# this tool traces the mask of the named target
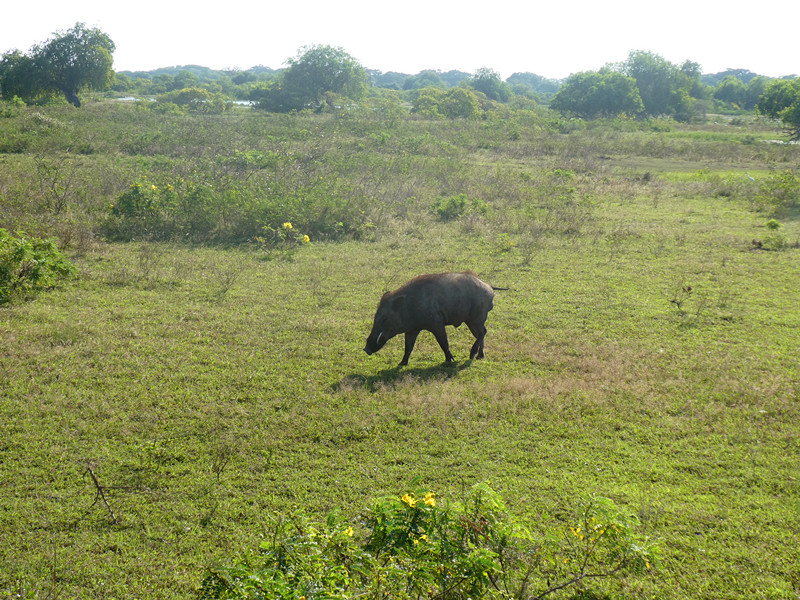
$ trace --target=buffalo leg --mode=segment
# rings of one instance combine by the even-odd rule
[[[414,347],[419,331],[410,331],[405,333],[405,350],[403,358],[399,364],[403,366],[407,365],[411,353]]]
[[[487,331],[485,325],[481,323],[477,324],[473,324],[467,323],[468,327],[475,337],[476,340],[471,349],[470,354],[470,360],[475,358],[480,359],[484,358],[484,345],[485,335]]]
[[[446,331],[444,325],[431,331],[435,337],[441,348],[444,353],[446,362],[452,362],[454,358],[449,348],[449,343]]]

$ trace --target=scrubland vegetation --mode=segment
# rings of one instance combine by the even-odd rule
[[[83,108],[6,106],[0,119],[0,227],[7,231],[0,258],[19,267],[9,248],[62,253],[78,270],[43,290],[16,285],[0,311],[0,598],[171,598],[230,593],[221,582],[268,571],[275,556],[296,568],[279,597],[314,597],[314,573],[343,586],[371,568],[392,585],[369,589],[367,597],[537,596],[580,575],[587,524],[621,533],[594,555],[598,571],[616,576],[583,579],[546,597],[599,598],[796,598],[800,594],[799,505],[800,366],[798,145],[782,143],[780,128],[748,115],[687,125],[660,119],[570,120],[542,108],[492,107],[475,120],[424,119],[385,97],[315,113],[277,114],[234,108],[217,115],[161,111],[150,103],[84,102]],[[403,342],[394,339],[374,357],[361,352],[379,296],[421,273],[463,268],[500,287],[487,323],[486,360],[467,361],[471,337],[464,327],[449,333],[457,364],[445,366],[432,335],[421,335],[409,367],[397,368]],[[440,586],[449,567],[459,567],[462,578]],[[503,556],[499,536],[522,541]],[[333,569],[333,550],[352,570]],[[623,547],[632,559],[613,572]],[[58,248],[32,241],[53,237]]]

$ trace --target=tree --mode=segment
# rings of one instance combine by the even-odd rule
[[[69,102],[79,108],[81,104],[78,94],[85,89],[105,89],[113,80],[114,74],[112,68],[115,45],[111,39],[99,29],[89,28],[84,23],[77,23],[75,27],[65,32],[56,32],[55,37],[38,46],[34,46],[28,55],[23,55],[17,51],[5,54],[0,62],[0,87],[5,95],[19,95],[28,102],[55,92],[62,93]]]
[[[698,99],[708,99],[712,92],[711,88],[703,82],[701,68],[700,64],[692,61],[686,60],[680,67],[680,72],[689,79],[691,87],[688,90],[690,97]]]
[[[624,114],[636,114],[642,111],[644,107],[634,79],[616,71],[602,70],[598,72],[584,72],[571,75],[549,104],[551,108],[566,113],[571,113],[583,118],[614,117]]]
[[[278,112],[286,112],[308,108],[321,108],[327,95],[332,94],[355,100],[364,96],[368,87],[368,76],[366,70],[351,56],[341,48],[322,45],[301,48],[296,57],[288,60],[289,68],[275,81],[254,91],[252,98],[258,107]]]
[[[3,55],[0,65],[0,92],[5,99],[9,100],[16,96],[25,100],[31,100],[38,96],[40,91],[36,70],[33,59],[29,56],[23,54],[16,49]]]
[[[793,79],[773,80],[766,87],[764,92],[758,102],[756,109],[759,113],[773,119],[780,120],[788,131],[791,141],[800,140],[800,78]]]
[[[415,75],[407,78],[403,85],[403,89],[406,90],[421,89],[433,87],[440,88],[445,88],[447,85],[438,72],[434,70],[425,70]]]
[[[747,94],[747,86],[739,79],[733,75],[729,75],[724,78],[717,86],[714,92],[714,98],[723,102],[734,104],[740,107],[744,105]]]
[[[745,103],[744,108],[750,110],[754,110],[760,98],[766,89],[769,82],[768,78],[764,76],[755,76],[747,85],[747,91],[745,95]]]
[[[459,118],[470,119],[476,119],[480,117],[480,101],[478,97],[472,90],[461,87],[452,88],[446,91],[435,87],[431,87],[420,91],[413,103],[411,112],[427,118],[444,118],[455,119]]]
[[[497,72],[488,68],[481,68],[468,81],[469,86],[485,95],[491,100],[502,102],[507,102],[511,95],[509,86],[502,80]]]
[[[548,79],[540,75],[528,72],[516,72],[509,77],[506,82],[511,85],[524,85],[531,88],[534,92],[541,93],[553,94],[557,92],[561,86],[561,82],[552,79]]]
[[[631,51],[627,61],[617,67],[624,74],[635,79],[646,114],[652,116],[671,116],[679,120],[690,120],[694,113],[691,92],[694,86],[694,63],[687,61],[685,72],[659,55],[650,52]]]

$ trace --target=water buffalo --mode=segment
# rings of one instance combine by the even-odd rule
[[[419,333],[423,330],[431,331],[444,353],[447,363],[455,359],[450,351],[445,325],[457,327],[465,322],[476,339],[470,351],[470,359],[484,358],[484,339],[486,332],[485,323],[489,312],[493,307],[494,290],[508,288],[496,288],[482,281],[471,271],[420,275],[394,291],[385,293],[379,303],[374,319],[372,330],[367,339],[364,351],[370,355],[380,350],[389,339],[401,333],[405,333],[405,352],[399,365],[407,365]]]

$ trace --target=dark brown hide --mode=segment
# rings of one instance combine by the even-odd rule
[[[420,275],[393,292],[387,292],[381,299],[376,312],[372,330],[363,349],[370,355],[379,350],[389,339],[401,333],[405,333],[405,353],[399,365],[406,365],[421,330],[431,331],[444,353],[446,362],[454,361],[454,357],[450,351],[445,326],[457,327],[465,322],[476,339],[470,351],[470,359],[484,358],[484,339],[486,332],[485,323],[489,312],[493,307],[494,288],[481,280],[471,271]]]

